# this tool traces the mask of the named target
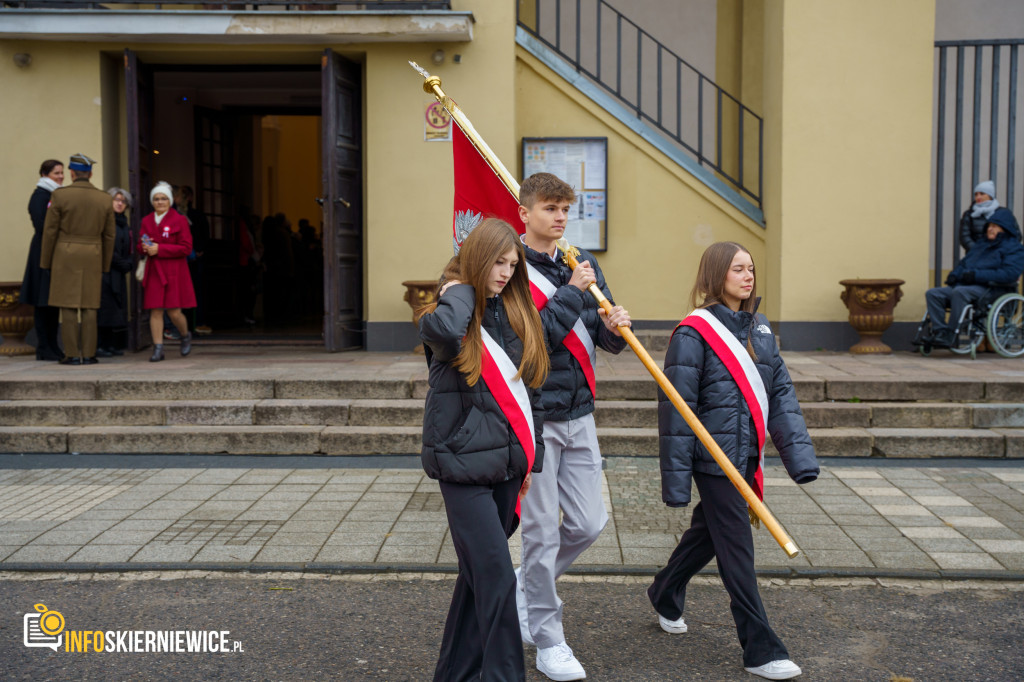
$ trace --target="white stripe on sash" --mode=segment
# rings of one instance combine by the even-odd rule
[[[696,309],[690,314],[705,321],[725,344],[738,362],[752,389],[759,405],[762,418],[761,430],[765,436],[762,440],[766,440],[767,432],[767,422],[769,409],[768,400],[765,387],[755,364],[746,349],[742,346],[733,333],[728,330],[715,315],[705,309]],[[764,446],[762,445],[759,455],[763,463]]]
[[[481,337],[486,348],[492,358],[517,405],[529,429],[531,437],[529,443],[520,443],[524,448],[532,451],[536,440],[536,435],[531,403],[529,397],[526,386],[521,377],[515,380],[518,369],[498,342],[494,340],[485,328],[481,327]]]
[[[571,331],[578,337],[589,358],[591,368],[596,367],[596,349],[592,339],[581,318],[578,317]],[[554,295],[558,289],[536,268],[527,262],[529,281],[544,295],[545,302]],[[542,309],[543,305],[537,308]]]

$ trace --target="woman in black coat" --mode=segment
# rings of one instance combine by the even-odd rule
[[[429,367],[429,386],[424,415],[422,462],[427,475],[439,481],[460,569],[446,623],[434,679],[440,681],[485,680],[525,680],[525,669],[515,596],[516,582],[507,541],[518,525],[518,500],[529,488],[531,471],[540,471],[543,457],[542,417],[537,390],[547,377],[548,361],[540,318],[531,298],[522,244],[508,222],[488,218],[472,231],[446,269],[437,302],[426,308],[418,323]]]
[[[697,309],[674,330],[666,355],[665,374],[751,487],[763,492],[760,473],[764,439],[769,433],[789,475],[799,484],[816,480],[820,468],[787,370],[781,358],[766,318],[758,314],[753,261],[749,253],[737,243],[722,242],[711,245],[702,257],[690,304]],[[691,481],[696,484],[701,497],[692,514],[691,525],[647,592],[663,630],[674,635],[688,631],[683,615],[687,582],[714,558],[730,598],[746,671],[768,679],[789,679],[802,673],[768,622],[758,591],[754,567],[754,547],[746,502],[665,395],[659,391],[659,440],[663,498],[670,507],[684,507],[690,502]]]
[[[132,208],[133,200],[131,195],[127,190],[117,187],[113,187],[107,190],[111,196],[115,215],[116,231],[113,254],[109,271],[102,275],[101,306],[98,312],[98,339],[97,356],[106,357],[123,355],[125,344],[123,337],[127,322],[126,308],[128,286],[125,275],[133,270],[132,243],[128,220],[128,211]]]
[[[961,216],[959,227],[959,241],[965,252],[970,251],[974,246],[985,243],[987,225],[992,214],[1000,207],[1000,203],[995,197],[995,186],[993,181],[988,180],[980,183],[974,188],[973,203]]]
[[[42,231],[52,192],[64,183],[64,165],[59,161],[51,159],[42,162],[39,173],[40,178],[28,204],[28,210],[34,230],[20,293],[20,301],[34,306],[34,324],[36,335],[36,360],[56,361],[64,357],[57,340],[59,309],[48,305],[50,280],[50,270],[40,267]]]

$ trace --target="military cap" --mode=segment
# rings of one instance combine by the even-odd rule
[[[91,171],[93,165],[97,163],[96,161],[85,155],[79,153],[71,156],[68,166],[69,169],[83,172],[87,172]]]

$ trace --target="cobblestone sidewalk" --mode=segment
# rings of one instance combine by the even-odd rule
[[[148,568],[295,567],[308,569],[454,567],[456,561],[437,484],[413,469],[169,468],[0,469],[0,569],[63,569],[89,565]],[[1020,578],[1024,573],[1024,466],[936,467],[914,466],[825,466],[818,481],[803,487],[791,483],[779,465],[766,468],[766,502],[804,552],[789,560],[766,530],[755,531],[758,567],[765,571],[802,571],[810,575],[922,573]],[[599,539],[575,564],[581,569],[633,572],[652,570],[664,562],[689,523],[690,509],[668,509],[661,502],[657,459],[609,457],[603,493],[612,518]],[[519,534],[509,543],[513,559],[518,562]]]

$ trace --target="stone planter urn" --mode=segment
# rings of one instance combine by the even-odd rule
[[[881,334],[893,323],[893,312],[896,305],[902,297],[901,285],[906,281],[897,279],[847,279],[839,282],[846,289],[840,294],[849,311],[849,322],[859,334],[860,341],[848,350],[855,354],[888,354],[892,352],[890,347],[881,341]]]
[[[33,306],[20,302],[20,296],[21,282],[5,282],[0,284],[0,334],[3,338],[3,342],[0,346],[0,355],[7,356],[35,354],[35,349],[24,341],[26,335],[33,326]]]
[[[403,298],[413,310],[413,322],[417,323],[416,311],[423,306],[434,302],[438,284],[438,280],[409,280],[401,283],[407,288]],[[425,352],[421,343],[414,348],[414,352],[419,353]]]

